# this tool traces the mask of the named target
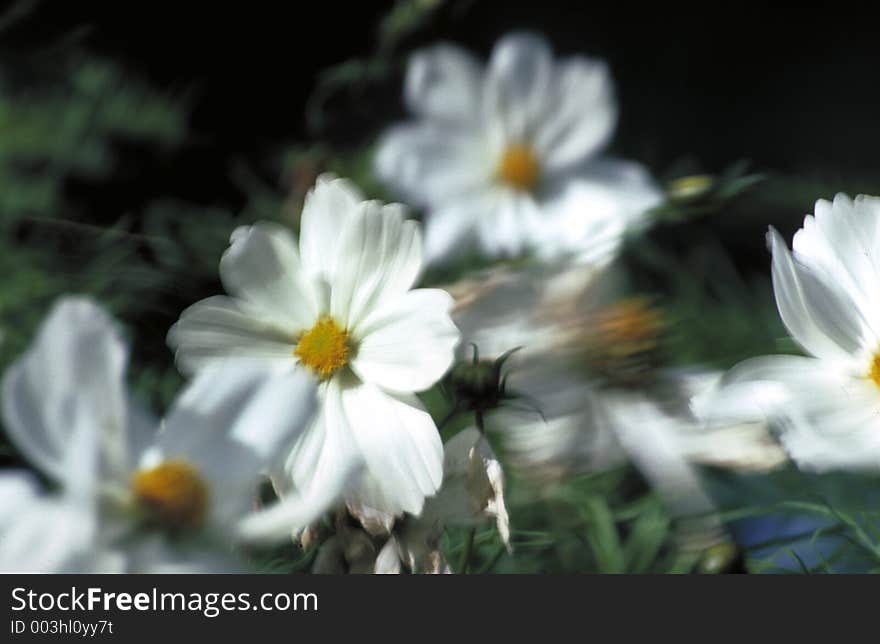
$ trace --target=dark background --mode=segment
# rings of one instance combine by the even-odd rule
[[[497,37],[512,29],[527,28],[546,33],[560,53],[587,53],[607,58],[617,83],[622,113],[615,147],[661,170],[688,155],[712,170],[740,158],[749,158],[758,166],[786,172],[824,171],[868,175],[877,172],[880,145],[877,22],[870,13],[856,13],[843,6],[800,8],[750,6],[686,8],[638,4],[606,6],[580,2],[498,3],[478,0],[441,9],[433,23],[402,44],[404,50],[440,38],[457,41],[486,56]],[[303,106],[319,70],[352,57],[368,55],[376,43],[376,25],[393,2],[225,4],[187,3],[43,3],[4,35],[4,45],[35,65],[62,36],[76,33],[87,49],[120,59],[161,87],[196,90],[192,126],[213,146],[231,152],[255,153],[266,142],[305,137]],[[399,94],[389,90],[382,109],[373,113],[383,121],[400,111]],[[343,126],[345,136],[357,136],[351,124]]]

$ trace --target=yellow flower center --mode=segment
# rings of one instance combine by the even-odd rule
[[[513,144],[508,147],[502,155],[496,171],[498,180],[520,191],[531,191],[537,184],[540,174],[540,165],[537,157],[529,146],[522,144]]]
[[[868,376],[879,388],[880,386],[880,350],[873,356]]]
[[[136,471],[132,478],[131,486],[135,499],[150,519],[166,527],[177,529],[193,529],[201,526],[207,513],[209,498],[209,489],[196,468],[184,460],[167,460],[154,467]]]
[[[616,302],[599,311],[586,330],[585,359],[592,372],[614,386],[630,387],[643,386],[652,380],[662,361],[662,336],[665,326],[661,312],[651,306],[647,298],[639,297]]]
[[[635,297],[617,302],[606,307],[597,317],[595,330],[599,340],[610,349],[616,352],[629,353],[641,352],[655,348],[664,325],[662,314],[650,305],[645,298]]]
[[[314,326],[302,335],[294,351],[294,355],[305,365],[311,369],[320,379],[327,379],[349,363],[349,334],[331,318],[326,316],[319,319]]]

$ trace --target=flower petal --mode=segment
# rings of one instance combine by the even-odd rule
[[[454,359],[454,350],[461,336],[448,314],[454,302],[447,292],[437,289],[418,289],[409,292],[393,305],[378,310],[366,317],[356,330],[360,341],[351,368],[363,381],[372,383],[386,390],[405,393],[424,390],[434,385],[450,367]]]
[[[480,245],[476,232],[483,218],[492,216],[497,204],[496,191],[487,190],[481,193],[454,199],[433,211],[428,215],[425,228],[425,253],[426,261],[433,264],[448,260],[456,256],[466,254]]]
[[[709,514],[716,511],[715,505],[704,490],[696,470],[687,460],[677,441],[677,437],[682,420],[667,415],[656,404],[640,394],[610,394],[605,397],[604,404],[618,439],[628,455],[653,487],[662,497],[675,517]]]
[[[792,257],[779,233],[772,229],[768,234],[768,241],[773,255],[772,274],[775,295],[781,318],[794,339],[811,354],[850,370],[863,371],[867,368],[868,358],[864,353],[869,331],[857,308],[847,294],[826,281],[824,277]],[[867,350],[872,351],[877,347],[873,346]]]
[[[404,220],[405,209],[400,204],[381,205],[376,202],[366,202],[361,210],[340,233],[336,273],[331,285],[330,314],[347,328],[352,329],[372,310],[406,293],[414,283],[421,268],[421,236],[416,222]]]
[[[90,557],[94,555],[93,531],[94,523],[93,518],[85,506],[78,504],[73,497],[41,495],[33,480],[23,473],[0,473],[0,573],[43,573],[100,572],[88,564]]]
[[[859,195],[854,201],[839,193],[832,202],[817,200],[815,207],[815,216],[806,216],[803,228],[795,234],[792,245],[796,259],[826,275],[832,281],[847,292],[866,320],[873,323],[872,330],[880,338],[880,291],[872,287],[880,277],[880,268],[877,250],[880,245],[880,198]]]
[[[481,247],[485,253],[491,256],[516,257],[522,254],[525,250],[533,247],[534,241],[543,230],[543,217],[532,195],[510,190],[502,189],[496,192],[494,208],[481,212],[479,218],[479,235]]]
[[[326,174],[319,177],[314,188],[306,196],[302,212],[300,228],[300,251],[303,267],[309,272],[330,281],[335,269],[340,233],[358,210],[363,199],[362,194],[352,182]]]
[[[435,207],[450,200],[451,196],[463,194],[477,189],[490,181],[494,172],[494,157],[483,140],[480,130],[457,128],[433,123],[395,126],[386,131],[380,140],[376,157],[376,172],[380,179],[413,204],[428,207]]]
[[[702,401],[704,410],[716,406],[727,418],[734,417],[738,405],[753,418],[758,412],[778,422],[781,441],[792,459],[801,467],[814,470],[880,468],[880,391],[872,381],[862,378],[853,378],[828,369],[821,360],[792,356],[768,356],[745,361],[726,374],[721,389],[714,398]]]
[[[538,35],[527,33],[515,33],[503,37],[495,46],[487,70],[485,90],[485,107],[487,120],[502,127],[505,140],[512,142],[523,142],[528,140],[541,116],[550,96],[554,75],[552,52],[546,40]]]
[[[416,52],[409,60],[404,91],[405,98],[408,108],[420,116],[431,118],[464,121],[474,120],[479,114],[481,100],[483,67],[471,54],[459,47],[446,43],[440,43]]]
[[[339,378],[333,378],[319,388],[320,409],[317,415],[292,447],[274,480],[277,490],[282,498],[279,504],[247,518],[242,524],[241,531],[245,538],[259,540],[283,538],[313,522],[333,505],[342,501],[361,473],[364,463],[351,432],[348,420],[343,411]]]
[[[220,260],[220,275],[227,292],[246,304],[255,314],[281,328],[299,330],[308,329],[318,315],[318,304],[314,288],[302,269],[295,241],[289,230],[266,221],[252,226],[236,228],[231,237],[231,244]]]
[[[33,345],[6,373],[3,380],[3,419],[10,438],[32,463],[52,478],[60,481],[66,478],[65,457],[73,442],[76,428],[90,426],[99,434],[104,464],[110,474],[118,475],[128,467],[127,424],[127,395],[125,390],[124,375],[128,357],[127,349],[113,322],[96,304],[84,298],[64,298],[57,303],[41,326]]]
[[[376,558],[374,569],[375,574],[401,574],[401,563],[397,543],[395,539],[390,537],[378,554]]]
[[[175,350],[175,357],[180,370],[190,374],[205,367],[208,363],[222,359],[260,359],[280,370],[288,369],[294,366],[293,353],[296,329],[291,326],[281,327],[272,319],[262,317],[261,312],[248,309],[246,304],[224,296],[214,296],[200,301],[183,311],[180,318],[169,331],[167,340],[170,347]]]
[[[443,447],[434,421],[414,397],[403,399],[390,396],[374,386],[366,383],[341,389],[341,400],[345,415],[351,426],[352,434],[366,463],[367,475],[356,495],[359,501],[371,507],[393,513],[406,512],[417,515],[421,512],[425,497],[436,492],[442,480]]]
[[[545,196],[543,226],[536,236],[535,244],[541,257],[550,260],[566,255],[572,256],[578,263],[602,265],[616,255],[624,235],[632,228],[639,227],[645,219],[646,212],[661,201],[663,193],[641,165],[629,162],[606,160],[588,164],[574,176],[548,188]]]
[[[617,110],[613,85],[608,68],[604,61],[579,56],[562,62],[555,71],[552,105],[545,110],[545,117],[538,127],[533,142],[549,173],[556,172],[580,162],[594,154],[604,146],[612,135],[617,119]]]
[[[164,459],[182,458],[196,466],[210,486],[212,513],[220,523],[226,523],[239,517],[247,508],[255,492],[261,473],[266,471],[279,452],[293,444],[311,421],[316,408],[315,391],[317,382],[304,370],[299,369],[283,374],[275,374],[255,364],[214,365],[200,372],[173,404],[158,440],[158,446]]]

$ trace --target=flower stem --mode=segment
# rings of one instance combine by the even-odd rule
[[[463,553],[459,565],[459,574],[466,574],[468,569],[469,562],[473,548],[474,541],[476,530],[476,528],[470,528],[468,532]]]

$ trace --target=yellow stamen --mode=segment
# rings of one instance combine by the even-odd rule
[[[496,172],[498,180],[520,191],[532,191],[537,184],[540,174],[540,167],[538,159],[533,151],[529,146],[522,144],[514,144],[507,147],[501,157]]]
[[[209,498],[209,490],[196,468],[184,460],[167,460],[154,467],[137,471],[132,477],[131,486],[135,499],[149,517],[164,526],[177,529],[191,529],[201,527],[207,513]]]
[[[349,334],[330,317],[321,317],[314,326],[303,334],[294,350],[294,354],[301,362],[312,370],[319,378],[326,379],[349,363]]]
[[[598,338],[607,349],[615,352],[632,353],[650,350],[656,347],[660,334],[664,327],[664,321],[661,313],[656,309],[651,307],[646,298],[637,297],[625,299],[608,306],[597,317],[595,329]]]
[[[880,350],[874,354],[868,376],[879,388],[880,386]]]

